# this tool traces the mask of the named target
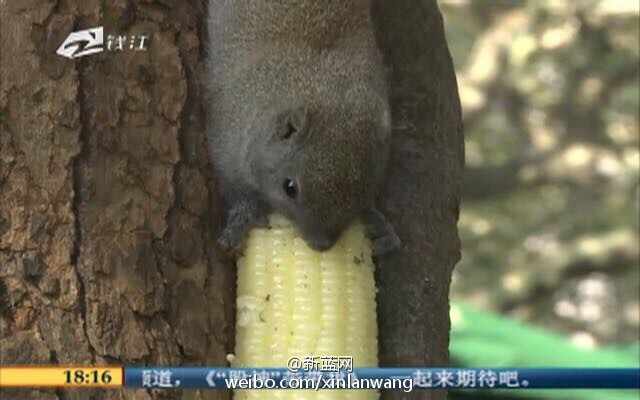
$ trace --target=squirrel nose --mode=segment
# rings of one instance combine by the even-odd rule
[[[337,238],[330,235],[321,235],[316,237],[308,244],[315,250],[320,251],[324,251],[328,250],[333,247],[337,240]]]

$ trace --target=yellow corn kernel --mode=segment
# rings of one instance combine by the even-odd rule
[[[235,355],[232,362],[233,367],[286,367],[290,357],[353,356],[353,367],[377,367],[377,333],[374,268],[371,256],[371,242],[365,237],[364,227],[359,223],[355,223],[347,229],[334,247],[326,252],[317,252],[308,247],[290,222],[282,216],[271,214],[269,229],[254,229],[250,232],[243,257],[238,260],[237,310]],[[326,390],[322,391],[284,390],[237,390],[235,400],[254,399],[266,400],[277,399],[372,400],[380,398],[378,392],[373,390]]]

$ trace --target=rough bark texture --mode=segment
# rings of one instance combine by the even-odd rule
[[[200,1],[0,0],[0,363],[141,363],[175,365],[223,365],[233,342],[234,270],[214,252],[213,235],[220,211],[205,144],[201,72],[206,7]],[[458,98],[453,70],[444,38],[440,15],[434,0],[376,1],[375,16],[380,41],[391,69],[394,134],[392,167],[382,202],[404,243],[402,251],[380,263],[378,270],[381,359],[384,365],[446,365],[448,340],[448,292],[451,270],[460,255],[456,229],[463,155]],[[110,32],[151,35],[147,52],[103,53],[71,61],[57,56],[54,52],[70,31],[102,25]],[[229,398],[229,394],[217,391],[98,391],[11,390],[2,392],[2,398],[76,399]],[[387,398],[442,399],[444,392],[389,393]]]
[[[441,16],[435,0],[376,1],[374,12],[379,41],[390,69],[392,117],[394,127],[391,165],[383,198],[384,210],[403,242],[402,251],[388,257],[377,265],[378,311],[380,338],[380,360],[382,366],[446,366],[448,362],[449,314],[448,294],[452,269],[460,257],[460,245],[456,229],[460,200],[460,185],[464,162],[464,154],[460,107],[454,71],[445,39]],[[447,395],[442,391],[415,391],[407,394],[400,392],[386,393],[383,399],[443,399]]]
[[[2,59],[0,101],[0,279],[4,287],[0,343],[2,363],[102,363],[199,364],[222,365],[232,345],[234,292],[233,269],[219,261],[213,251],[212,223],[216,206],[205,142],[199,70],[201,64],[204,8],[200,1],[101,1],[97,0],[19,1],[0,1],[0,52]],[[63,59],[54,52],[71,31],[103,25],[106,32],[150,35],[148,51],[105,52],[74,60]],[[80,391],[6,392],[7,397],[84,399],[131,398],[229,398],[221,391],[158,394],[141,390],[120,392]]]

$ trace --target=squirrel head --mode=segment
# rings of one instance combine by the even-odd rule
[[[326,105],[283,107],[265,112],[260,124],[268,132],[252,136],[257,139],[249,147],[249,161],[256,188],[271,209],[290,218],[297,227],[306,243],[315,250],[323,251],[332,247],[344,229],[367,209],[372,207],[384,172],[388,152],[389,120],[386,103],[380,103],[381,107],[368,106],[360,107],[348,103],[338,107]]]

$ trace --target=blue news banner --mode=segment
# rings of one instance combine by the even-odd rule
[[[154,366],[152,367],[124,367],[125,387],[134,388],[158,388],[175,389],[179,388],[222,389],[375,389],[411,391],[415,389],[573,389],[577,388],[592,389],[640,389],[640,369],[634,368],[597,369],[593,368],[482,368],[355,368],[351,371],[316,371],[292,372],[285,368],[240,368],[170,367]]]

